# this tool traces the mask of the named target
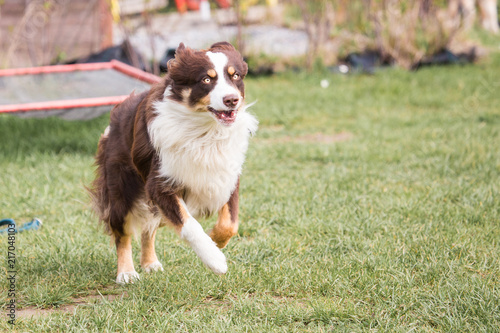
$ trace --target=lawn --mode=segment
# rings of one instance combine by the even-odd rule
[[[42,229],[18,234],[15,241],[17,261],[16,296],[18,309],[53,309],[33,318],[17,318],[14,328],[20,332],[137,332],[141,331],[178,332],[497,332],[500,324],[500,54],[493,54],[479,65],[433,68],[411,73],[395,69],[383,70],[373,75],[353,75],[288,73],[272,77],[247,79],[247,100],[259,102],[251,109],[260,121],[260,129],[251,142],[241,182],[241,230],[224,251],[230,268],[225,276],[216,276],[203,266],[194,253],[168,228],[161,229],[157,237],[158,256],[166,271],[147,275],[139,269],[142,279],[133,285],[115,285],[116,252],[91,212],[84,188],[93,178],[93,158],[100,133],[106,128],[109,115],[88,122],[69,122],[57,119],[22,119],[0,115],[0,218],[13,218],[22,223],[36,216],[44,221]],[[5,234],[0,239],[5,268],[8,244]],[[8,302],[6,280],[2,280],[0,302]],[[0,330],[9,329],[6,315],[2,315]],[[135,242],[135,261],[138,268],[140,246]],[[330,80],[328,89],[319,86],[322,79]],[[214,218],[201,222],[208,230]]]

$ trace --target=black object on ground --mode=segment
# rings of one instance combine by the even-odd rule
[[[108,62],[112,60],[117,60],[126,64],[139,68],[144,71],[146,68],[142,57],[137,50],[136,51],[128,41],[124,41],[122,44],[115,46],[107,48],[100,52],[92,54],[86,57],[81,58],[68,62],[67,64],[87,63]]]
[[[431,56],[427,57],[416,63],[412,66],[412,70],[417,70],[423,67],[438,65],[443,65],[462,64],[473,63],[477,58],[477,52],[476,48],[470,48],[469,52],[465,52],[456,54],[447,49],[443,49]]]
[[[376,68],[388,66],[392,65],[394,63],[387,57],[382,55],[381,52],[374,50],[367,50],[360,53],[356,52],[355,53],[351,53],[341,62],[348,66],[354,71],[358,71],[364,72],[369,74],[373,74]]]

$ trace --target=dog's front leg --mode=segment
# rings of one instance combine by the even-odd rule
[[[173,226],[182,239],[186,241],[206,266],[210,268],[215,274],[225,274],[227,270],[226,258],[214,242],[204,231],[202,227],[199,223],[189,212],[183,199],[176,194],[164,190],[162,187],[161,179],[155,178],[147,184],[148,192],[152,201],[158,206],[164,216]]]
[[[149,273],[155,271],[163,271],[162,264],[158,261],[155,250],[155,242],[156,228],[154,231],[144,230],[142,231],[141,240],[141,265],[145,272]]]
[[[180,230],[180,237],[188,243],[205,265],[209,267],[215,274],[225,274],[227,270],[226,258],[214,242],[205,232],[202,227],[196,219],[194,219],[188,211],[184,202],[181,198],[177,198],[183,215],[183,224]]]
[[[229,200],[218,212],[218,219],[216,224],[210,233],[210,237],[212,238],[219,248],[224,248],[232,237],[237,234],[238,228],[239,197],[239,179],[238,183]]]

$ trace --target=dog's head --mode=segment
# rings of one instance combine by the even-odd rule
[[[209,50],[193,50],[186,47],[181,43],[176,52],[175,58],[168,63],[168,74],[171,81],[170,90],[170,98],[183,103],[196,112],[209,112],[218,122],[229,127],[236,119],[238,111],[243,106],[244,92],[244,85],[243,80],[248,71],[248,67],[239,52],[230,44],[226,42],[220,42],[212,45]]]

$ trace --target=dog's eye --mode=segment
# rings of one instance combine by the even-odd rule
[[[232,79],[235,80],[239,80],[240,79],[240,75],[236,73],[232,75]]]
[[[211,83],[211,79],[208,77],[204,77],[206,78],[203,78],[202,82],[206,84],[207,84]]]

